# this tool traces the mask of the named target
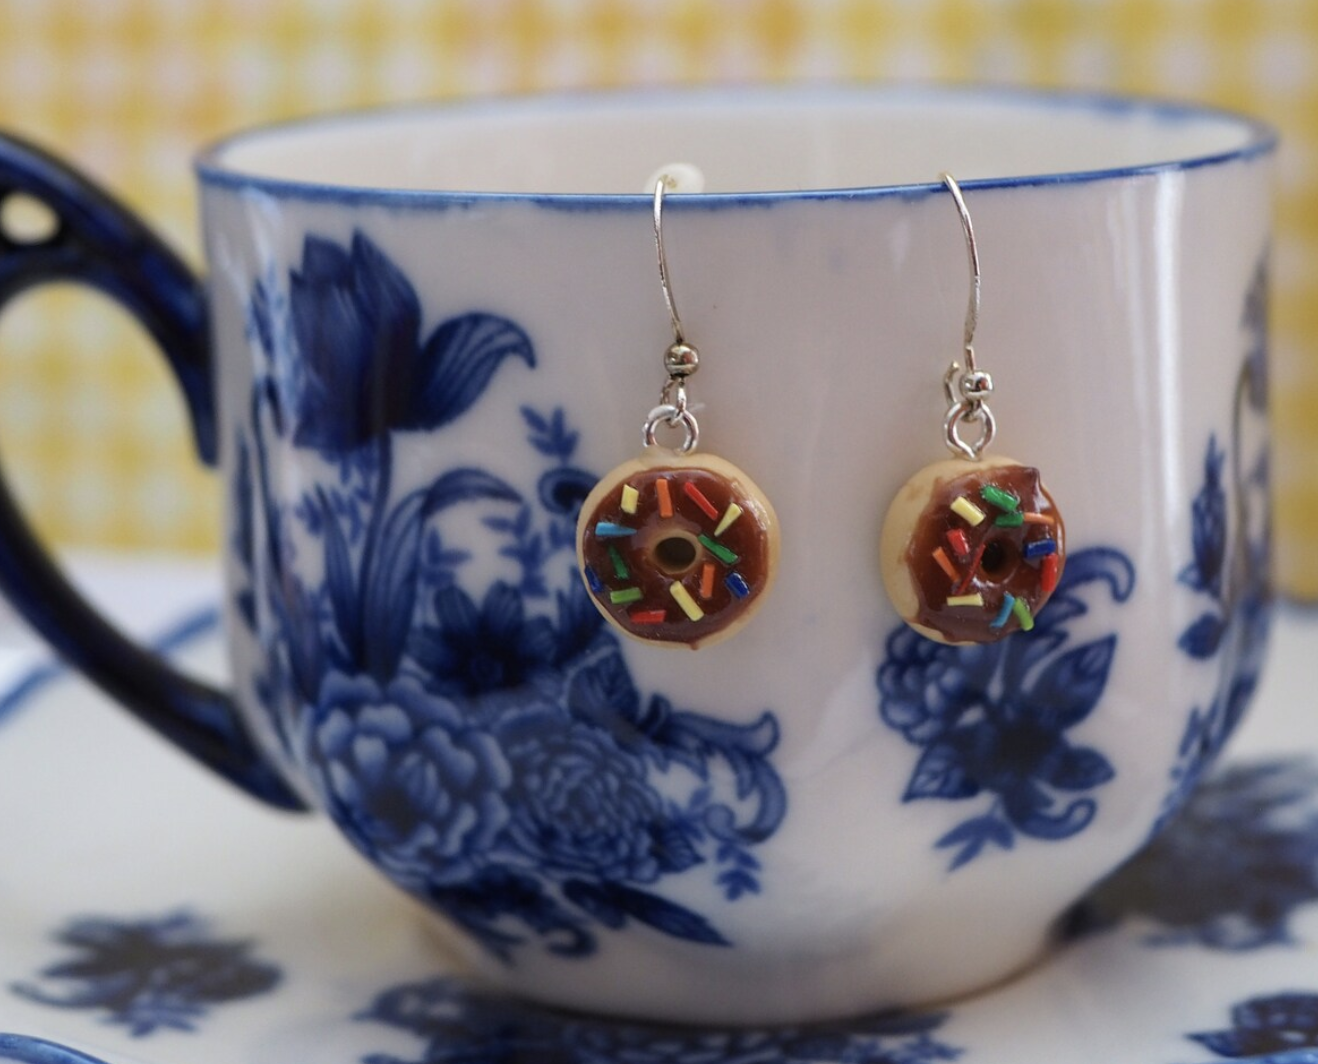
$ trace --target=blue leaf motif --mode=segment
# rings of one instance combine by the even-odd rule
[[[951,741],[933,743],[925,749],[913,772],[903,799],[908,800],[919,798],[938,798],[955,800],[974,797],[981,789],[962,767],[963,752]]]
[[[1068,838],[1084,830],[1092,821],[1097,811],[1097,803],[1091,798],[1074,799],[1060,814],[1050,814],[1033,802],[1021,809],[1011,811],[1011,821],[1022,832],[1034,838],[1051,841]]]
[[[1036,682],[1030,694],[1028,713],[1054,732],[1064,730],[1086,718],[1100,698],[1105,687],[1116,646],[1116,635],[1111,635],[1066,652],[1049,663]]]
[[[1109,781],[1115,776],[1115,771],[1109,761],[1095,749],[1081,747],[1065,747],[1049,764],[1043,777],[1048,784],[1061,790],[1078,791],[1091,789]]]
[[[1012,827],[994,814],[990,814],[966,820],[938,839],[935,844],[940,850],[960,847],[948,870],[956,870],[978,856],[986,844],[992,843],[1005,850],[1011,849],[1015,843]]]
[[[476,402],[504,359],[515,356],[534,368],[535,358],[530,340],[522,330],[510,321],[490,314],[474,312],[447,321],[437,328],[425,345],[423,359],[425,367],[423,378],[417,381],[419,393],[410,417],[399,424],[401,428],[422,429],[439,427],[454,420]]]
[[[427,518],[455,504],[483,499],[516,503],[521,499],[520,494],[504,481],[482,470],[474,468],[458,468],[441,475],[434,481],[426,492],[422,515]]]
[[[360,610],[349,549],[338,520],[322,490],[319,495],[321,507],[325,548],[326,585],[340,638],[350,659],[357,660],[361,654]]]
[[[621,926],[621,916],[629,916],[674,937],[704,944],[726,946],[731,945],[706,919],[692,911],[648,892],[614,883],[590,883],[574,879],[565,885],[564,894],[610,926]]]
[[[1225,620],[1217,612],[1207,611],[1183,632],[1177,644],[1189,657],[1201,660],[1213,657],[1217,652],[1227,626]]]

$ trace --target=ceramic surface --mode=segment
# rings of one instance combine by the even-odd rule
[[[102,1060],[115,1064],[437,1064],[496,1059],[512,1064],[601,1064],[621,1059],[670,1064],[920,1064],[948,1059],[971,1064],[1111,1064],[1207,1064],[1225,1059],[1305,1063],[1318,1053],[1318,761],[1310,695],[1318,616],[1282,613],[1259,706],[1222,765],[1155,846],[1071,914],[1067,937],[1038,968],[990,992],[934,1009],[814,1026],[685,1029],[590,1019],[512,1001],[475,984],[422,927],[420,913],[344,852],[328,825],[267,812],[207,779],[113,712],[105,699],[65,674],[0,704],[0,800],[30,815],[6,820],[0,895],[0,1026],[0,1060],[44,1064]],[[186,661],[207,673],[223,669],[213,612],[187,619]],[[68,1054],[32,1040],[73,1046]]]
[[[837,90],[609,98],[350,117],[244,136],[205,155],[200,171],[210,278],[204,298],[176,263],[153,259],[132,276],[192,397],[203,454],[218,453],[228,496],[228,614],[237,706],[127,660],[84,616],[62,621],[47,586],[31,587],[32,547],[0,553],[0,576],[60,647],[164,731],[267,802],[320,809],[397,886],[441,916],[453,949],[491,981],[563,1006],[668,1019],[812,1020],[962,994],[1029,963],[1065,906],[1158,830],[1237,725],[1257,681],[1267,624],[1266,304],[1270,133],[1247,121],[1192,109],[1078,97],[963,91]],[[771,498],[782,533],[780,575],[752,625],[698,654],[621,643],[590,605],[572,557],[575,510],[599,473],[636,454],[670,337],[651,242],[648,175],[671,159],[695,160],[707,174],[706,194],[668,197],[667,254],[688,334],[705,358],[693,383],[705,449],[742,467]],[[1032,632],[985,647],[935,647],[900,625],[881,587],[877,535],[888,500],[915,469],[942,456],[942,370],[957,356],[967,284],[960,223],[936,173],[960,178],[978,234],[985,289],[976,350],[996,381],[997,448],[1038,466],[1067,519],[1069,556],[1061,584]],[[85,244],[101,280],[115,226],[84,234],[67,208],[59,240]]]

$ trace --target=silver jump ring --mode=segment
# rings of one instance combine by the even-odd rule
[[[699,439],[699,429],[696,419],[689,409],[672,404],[663,404],[650,410],[644,426],[643,439],[645,448],[656,446],[656,431],[661,423],[671,426],[681,426],[684,433],[683,443],[675,449],[680,454],[687,454],[697,447]]]
[[[950,408],[944,420],[945,442],[949,448],[971,460],[977,460],[983,451],[992,441],[996,432],[996,423],[991,410],[986,404],[963,401],[955,404]],[[971,443],[961,438],[960,431],[961,425],[966,422],[978,423],[981,427],[978,438]]]

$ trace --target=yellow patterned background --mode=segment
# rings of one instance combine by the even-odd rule
[[[200,260],[189,159],[194,146],[239,126],[333,108],[406,100],[607,85],[846,78],[974,80],[1120,90],[1195,99],[1259,113],[1283,130],[1274,278],[1274,404],[1281,436],[1276,468],[1281,580],[1292,592],[1318,599],[1318,11],[1316,0],[444,0],[0,0],[0,124],[74,158],[148,216],[194,263]],[[215,548],[219,489],[191,460],[181,408],[164,370],[134,326],[100,298],[51,290],[24,297],[0,322],[0,445],[17,488],[44,533],[65,545],[183,550]]]

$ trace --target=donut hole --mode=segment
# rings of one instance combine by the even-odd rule
[[[1018,566],[1020,559],[1020,553],[1010,541],[1003,539],[993,539],[986,543],[980,562],[980,571],[993,582],[1008,579]]]
[[[656,568],[670,576],[682,574],[693,568],[699,556],[700,548],[698,541],[691,535],[678,532],[670,532],[655,541],[651,549],[651,555]]]

